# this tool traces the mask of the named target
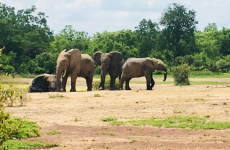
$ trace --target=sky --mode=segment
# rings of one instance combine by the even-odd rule
[[[72,25],[76,31],[85,31],[91,36],[97,32],[101,33],[105,31],[113,32],[125,29],[135,30],[135,27],[139,25],[140,21],[144,19],[148,20],[150,19],[154,22],[159,23],[160,19],[162,15],[172,3],[177,3],[186,6],[190,10],[194,10],[196,13],[196,19],[198,22],[197,26],[197,30],[203,31],[204,27],[205,27],[210,23],[216,23],[219,30],[223,27],[230,28],[230,20],[228,16],[229,14],[230,0],[161,0],[0,0],[1,3],[13,7],[17,10],[31,8],[33,4],[37,8],[37,12],[44,12],[47,17],[48,25],[54,33],[54,34],[58,34],[67,25]]]

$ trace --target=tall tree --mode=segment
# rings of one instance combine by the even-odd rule
[[[146,21],[148,20],[143,19],[137,27],[135,27],[137,35],[137,41],[138,46],[137,46],[139,50],[139,56],[142,57],[148,57],[152,50],[157,50],[158,48],[158,41],[159,29],[157,23],[154,23],[150,20]]]
[[[77,31],[74,29],[73,29],[72,25],[66,25],[64,29],[60,31],[60,33],[54,36],[54,41],[51,42],[51,46],[54,52],[59,52],[64,49],[68,49],[77,48],[82,51],[87,50],[90,42],[90,38],[88,37],[88,33],[83,31]]]
[[[29,60],[35,58],[37,54],[39,54],[47,50],[49,46],[49,42],[52,41],[53,35],[48,26],[45,14],[41,12],[35,13],[36,9],[34,5],[31,8],[23,10],[19,10],[16,12],[14,7],[7,6],[3,4],[0,4],[0,47],[6,46],[2,53],[7,54],[11,52],[16,53],[16,62],[13,68],[18,68],[22,62],[28,63]]]
[[[160,23],[162,25],[166,27],[163,29],[163,33],[166,37],[169,47],[169,49],[173,51],[175,57],[178,56],[182,55],[182,56],[190,54],[194,52],[195,50],[195,41],[194,34],[196,30],[196,24],[199,23],[195,20],[196,14],[197,13],[193,10],[188,10],[185,6],[174,3],[175,4],[170,5],[167,10],[163,15],[161,18]]]

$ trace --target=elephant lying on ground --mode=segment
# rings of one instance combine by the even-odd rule
[[[92,90],[92,84],[95,67],[94,60],[87,54],[81,54],[81,52],[77,49],[72,49],[68,51],[67,50],[63,50],[59,55],[57,59],[56,73],[57,77],[57,91],[66,91],[66,85],[69,74],[71,73],[71,90],[69,91],[76,91],[75,85],[76,87],[76,81],[77,77],[82,77],[86,79],[87,86],[87,90],[90,91]],[[62,81],[61,79],[62,77]]]
[[[48,74],[45,74],[37,76],[33,79],[32,84],[29,88],[28,92],[52,92],[56,91],[57,86],[56,85],[56,77],[57,76]]]
[[[122,74],[121,76],[119,88],[122,89],[123,89],[123,85],[125,80],[126,82],[125,89],[127,90],[131,90],[131,88],[129,86],[129,81],[133,78],[138,77],[145,76],[147,84],[147,90],[152,90],[152,88],[155,84],[154,79],[153,81],[152,75],[155,70],[159,70],[164,72],[164,80],[162,81],[165,81],[167,77],[167,70],[165,65],[160,59],[145,57],[147,58],[131,58],[127,59],[122,68]]]
[[[104,90],[105,78],[106,74],[108,73],[110,76],[110,89],[113,90],[115,89],[115,80],[118,76],[120,79],[122,66],[124,62],[123,59],[123,55],[119,52],[114,51],[114,52],[107,53],[97,52],[94,53],[93,58],[97,65],[101,66],[101,75],[100,77],[101,81],[99,87],[100,90]]]

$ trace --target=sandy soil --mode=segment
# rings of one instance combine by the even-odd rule
[[[107,90],[101,91],[93,91],[89,92],[83,91],[59,93],[65,97],[49,98],[49,95],[54,95],[58,93],[32,93],[28,94],[29,100],[24,107],[8,107],[7,110],[11,112],[14,116],[25,117],[30,120],[35,121],[41,126],[41,137],[28,139],[31,141],[43,141],[49,143],[57,143],[61,146],[50,149],[58,150],[87,149],[160,149],[164,150],[187,149],[230,149],[230,130],[195,130],[185,131],[181,129],[169,129],[147,126],[113,126],[108,123],[99,120],[104,117],[115,117],[119,120],[141,119],[148,117],[154,117],[158,118],[176,115],[191,115],[202,116],[209,115],[211,120],[222,121],[230,121],[230,85],[202,85],[188,86],[158,85],[157,82],[163,78],[155,78],[156,84],[152,91],[145,90],[145,84],[131,84],[132,91],[111,91]],[[207,80],[230,82],[230,78],[221,79],[215,78],[209,79],[190,79],[195,80],[209,81]],[[86,87],[84,79],[79,78],[77,82],[77,86]],[[47,135],[47,131],[58,130],[61,134],[51,135]],[[113,132],[114,135],[104,134],[107,132]],[[146,80],[143,78],[136,78],[135,80]],[[95,94],[98,94],[102,97],[94,97]]]

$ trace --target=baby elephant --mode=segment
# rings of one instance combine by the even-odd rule
[[[145,76],[147,84],[147,90],[152,90],[152,89],[155,84],[154,79],[153,81],[152,75],[155,70],[159,70],[164,72],[164,80],[162,81],[165,81],[167,77],[167,70],[165,65],[160,59],[145,57],[147,58],[131,58],[127,59],[122,68],[122,73],[120,81],[120,89],[124,89],[123,88],[124,81],[126,81],[125,89],[127,90],[131,90],[129,86],[129,81],[133,78],[138,77]]]
[[[32,82],[32,84],[29,88],[28,92],[55,92],[57,90],[56,79],[56,75],[46,74],[42,74],[44,75],[39,75],[34,78]]]

